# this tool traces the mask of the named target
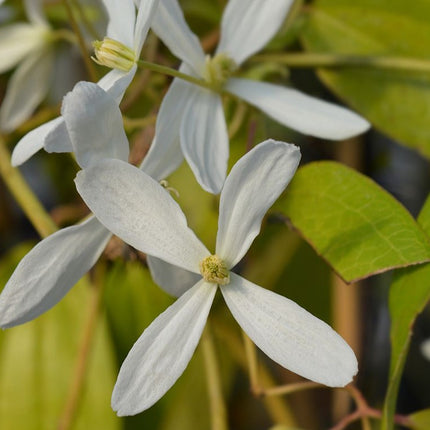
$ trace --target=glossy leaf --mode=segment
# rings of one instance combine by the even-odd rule
[[[402,205],[370,179],[353,170],[335,162],[314,162],[298,170],[284,197],[275,206],[291,220],[292,224],[302,235],[345,281],[351,282],[398,267],[403,267],[428,261],[430,257],[430,246],[427,236]]]
[[[426,304],[430,299],[430,264],[426,264],[418,267],[413,267],[398,271],[395,275],[394,280],[390,288],[389,305],[391,320],[391,329],[390,334],[392,351],[391,352],[391,359],[389,379],[389,385],[387,390],[383,414],[383,428],[388,429],[392,427],[393,417],[395,412],[397,396],[399,386],[411,340],[413,325],[418,314],[422,311]],[[421,210],[418,221],[430,237],[430,196]]]
[[[309,52],[351,55],[404,57],[427,60],[430,41],[429,23],[430,17],[430,4],[424,0],[411,3],[401,0],[357,0],[353,2],[349,0],[317,0],[312,5],[302,36],[303,43]],[[364,67],[343,67],[335,69],[320,69],[318,75],[330,89],[368,119],[378,128],[400,142],[419,151],[428,157],[430,156],[430,126],[426,115],[430,101],[430,76],[427,72],[403,71],[386,68]]]

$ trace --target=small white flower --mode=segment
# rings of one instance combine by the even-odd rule
[[[116,42],[116,44],[127,48],[133,53],[136,60],[140,57],[141,50],[151,23],[152,17],[158,5],[158,0],[146,0],[141,2],[136,17],[136,8],[132,0],[103,0],[109,19],[107,30],[107,38]],[[17,166],[25,162],[38,151],[43,148],[48,152],[71,152],[73,148],[63,118],[59,117],[33,130],[22,138],[15,147],[12,156],[12,165]],[[137,67],[134,61],[130,68],[114,69],[109,72],[98,82],[99,86],[110,94],[119,103],[136,72]]]
[[[290,181],[299,163],[300,151],[293,145],[269,140],[259,145],[239,160],[227,177],[221,194],[216,251],[213,256],[188,227],[183,213],[177,204],[160,185],[139,169],[118,160],[104,160],[78,173],[76,181],[78,191],[102,223],[114,233],[137,249],[155,257],[156,266],[164,272],[183,274],[191,272],[196,283],[187,285],[184,292],[175,303],[153,321],[136,342],[122,365],[112,397],[112,407],[120,415],[132,415],[147,409],[160,399],[184,371],[198,343],[218,287],[234,317],[255,344],[277,363],[309,379],[331,386],[343,386],[351,381],[357,370],[357,362],[354,354],[345,341],[326,324],[286,298],[258,286],[230,271],[242,258],[259,232],[262,218]],[[180,292],[172,285],[167,288],[175,294]],[[162,279],[175,281],[175,276],[168,275]]]
[[[347,109],[306,95],[296,90],[267,83],[231,77],[232,72],[250,56],[260,50],[277,32],[290,8],[292,0],[229,0],[222,18],[220,41],[213,58],[205,55],[197,37],[190,30],[176,0],[161,0],[152,24],[153,30],[173,53],[183,61],[180,71],[205,79],[213,85],[214,90],[223,89],[255,106],[279,122],[300,132],[317,137],[337,140],[351,137],[368,130],[369,122]],[[164,99],[157,119],[156,130],[157,144],[166,146],[180,144],[185,157],[201,186],[209,192],[219,193],[225,178],[229,153],[229,144],[221,97],[217,91],[212,91],[175,79]]]
[[[112,235],[95,217],[92,217],[80,224],[62,229],[43,240],[38,244],[22,259],[0,295],[0,327],[5,328],[24,323],[35,318],[59,302],[80,278],[95,264]],[[101,159],[116,158],[127,161],[129,152],[129,144],[123,128],[122,117],[117,102],[96,84],[81,81],[64,99],[62,112],[77,161],[82,168]],[[150,151],[141,167],[158,181],[174,169],[168,157],[161,158],[152,156]]]

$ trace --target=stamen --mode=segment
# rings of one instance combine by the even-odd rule
[[[130,71],[136,60],[134,51],[120,42],[109,38],[104,38],[103,41],[94,41],[93,44],[95,55],[95,57],[91,57],[97,64],[126,72]]]
[[[223,53],[219,53],[213,57],[207,56],[205,62],[204,79],[208,82],[214,85],[214,87],[221,89],[222,87],[231,75],[237,68],[236,62],[229,57]]]
[[[201,274],[206,281],[211,283],[215,283],[219,285],[227,285],[230,281],[229,271],[226,266],[225,262],[216,255],[212,255],[202,260],[199,265]]]

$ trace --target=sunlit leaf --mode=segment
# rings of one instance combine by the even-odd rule
[[[311,52],[351,55],[405,57],[421,59],[428,59],[428,47],[430,43],[430,3],[425,1],[416,1],[412,4],[403,0],[316,0],[312,5],[302,39],[307,50]],[[318,75],[329,88],[366,117],[378,128],[402,143],[419,151],[428,157],[430,156],[430,126],[428,120],[430,101],[430,74],[421,72],[408,72],[389,69],[362,67],[347,67],[343,68],[319,70]]]
[[[428,238],[406,209],[388,193],[367,177],[353,170],[335,162],[316,162],[299,169],[283,198],[278,201],[276,208],[288,217],[293,225],[312,246],[333,268],[345,281],[350,282],[398,267],[403,267],[428,261],[430,257],[430,247]]]
[[[430,409],[426,409],[414,413],[408,416],[411,422],[411,424],[410,428],[417,430],[428,430],[430,427]]]

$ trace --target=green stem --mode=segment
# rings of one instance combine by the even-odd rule
[[[160,73],[177,78],[184,80],[191,83],[213,91],[217,91],[217,89],[212,85],[203,79],[194,77],[184,73],[178,71],[169,67],[142,60],[137,61],[138,66],[140,66],[149,70]]]
[[[383,69],[416,72],[430,72],[430,61],[421,59],[406,57],[373,56],[348,55],[325,53],[288,53],[284,54],[264,54],[253,57],[250,61],[256,62],[269,61],[283,64],[289,67],[307,68],[324,67],[334,68],[341,67],[357,67]]]
[[[228,430],[227,417],[227,413],[222,393],[221,382],[218,365],[216,358],[216,353],[212,335],[210,331],[209,323],[207,325],[202,336],[202,346],[204,358],[210,404],[211,414],[211,426],[212,430]]]
[[[82,55],[84,62],[91,80],[96,83],[97,79],[97,75],[92,62],[88,55],[87,50],[83,36],[78,24],[74,16],[73,11],[69,2],[71,0],[62,0],[65,7],[70,20],[70,24],[78,40],[78,42]]]
[[[57,230],[57,227],[38,199],[30,188],[18,169],[12,167],[10,163],[10,153],[8,150],[2,137],[0,137],[0,174],[9,190],[16,200],[41,237],[46,237],[53,233]]]

